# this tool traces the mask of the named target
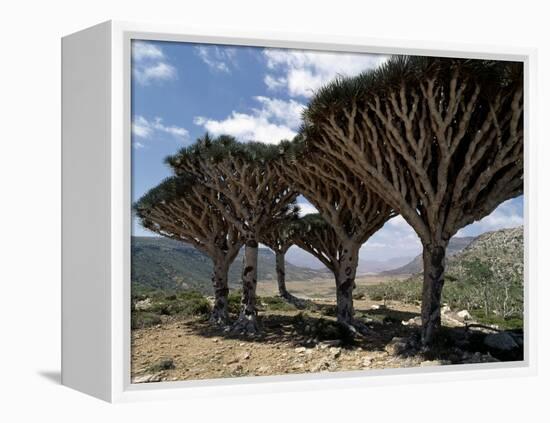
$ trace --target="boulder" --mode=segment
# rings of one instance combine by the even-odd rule
[[[152,304],[152,302],[150,298],[145,298],[144,300],[138,301],[135,304],[135,309],[138,310],[147,310],[151,308]]]
[[[341,353],[341,348],[335,347],[331,347],[329,350],[332,356],[332,358],[336,359],[336,358],[340,357]]]
[[[485,354],[481,354],[480,352],[476,352],[472,354],[465,352],[462,358],[461,362],[464,364],[471,364],[486,363],[497,362],[501,361],[499,360],[494,357],[489,353]]]
[[[158,382],[162,380],[162,375],[158,374],[146,374],[144,375],[135,377],[133,380],[133,383],[143,383]]]
[[[421,318],[422,317],[418,316],[405,321],[400,322],[405,326],[421,326],[422,323]]]
[[[464,321],[471,320],[472,320],[472,316],[470,314],[467,310],[462,310],[456,313],[458,317]]]
[[[338,339],[333,339],[335,340],[326,340],[322,341],[317,344],[317,348],[324,349],[331,347],[339,347],[342,343],[342,341]]]
[[[396,355],[404,353],[408,348],[408,343],[406,338],[400,337],[395,337],[385,346],[385,350],[388,354],[392,355]]]
[[[484,339],[484,344],[490,348],[497,350],[504,351],[510,351],[519,347],[513,336],[507,332],[501,332],[499,333],[488,334]]]

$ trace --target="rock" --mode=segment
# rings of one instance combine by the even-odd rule
[[[447,313],[451,311],[451,308],[446,304],[444,304],[441,308],[441,313],[443,314]]]
[[[326,340],[321,342],[316,346],[321,349],[325,349],[331,347],[339,347],[342,343],[342,341],[338,339],[334,339],[336,340]]]
[[[402,325],[407,326],[421,326],[421,317],[417,316],[406,321],[401,321]]]
[[[482,361],[485,362],[499,362],[501,361],[491,355],[492,354],[488,353],[482,356]]]
[[[472,320],[472,316],[470,314],[467,310],[462,310],[456,313],[459,318],[465,321],[470,320]]]
[[[320,361],[310,368],[310,371],[313,372],[317,372],[327,370],[330,368],[330,362],[325,358],[324,358],[320,360]]]
[[[447,326],[456,327],[462,327],[464,326],[464,322],[462,319],[458,319],[453,316],[456,316],[452,313],[448,312],[449,313],[442,314],[442,320]]]
[[[257,372],[262,373],[269,373],[271,371],[271,367],[269,366],[262,366],[257,369]]]
[[[335,359],[339,357],[340,357],[341,353],[341,348],[333,347],[329,349],[329,351],[333,358]]]
[[[141,383],[158,382],[162,380],[162,375],[158,374],[147,374],[140,376],[136,377],[133,379],[133,383]]]
[[[151,366],[150,367],[151,370],[158,371],[174,369],[175,367],[174,361],[173,358],[169,357],[163,357],[157,362]]]
[[[152,304],[152,302],[150,298],[146,298],[146,299],[139,301],[138,300],[135,304],[135,309],[138,310],[147,310],[151,308]]]
[[[481,354],[480,352],[475,352],[474,354],[470,354],[466,352],[463,356],[462,359],[462,363],[465,364],[471,364],[486,363],[497,362],[501,361],[495,358],[489,353],[485,354]]]
[[[369,357],[364,357],[361,362],[361,365],[364,367],[370,367],[370,366],[372,363],[373,359]]]
[[[372,304],[370,308],[373,310],[377,310],[381,308],[381,306],[376,304],[373,305]]]
[[[506,332],[500,332],[487,335],[484,339],[484,344],[490,348],[502,351],[509,351],[519,347],[515,340],[513,336]]]
[[[245,369],[244,368],[241,364],[237,363],[234,363],[229,367],[231,372],[233,373],[237,372],[241,372]]]
[[[523,336],[522,334],[510,333],[510,334],[514,339],[516,343],[517,343],[519,347],[522,347],[524,342],[523,341]]]
[[[408,347],[408,343],[406,338],[400,337],[395,337],[385,346],[385,350],[388,354],[392,355],[396,355],[401,354],[406,351]]]
[[[246,352],[242,355],[242,359],[245,360],[246,360],[250,359],[251,355],[252,354],[248,351]]]
[[[298,347],[294,350],[295,352],[300,354],[305,353],[306,349],[305,347]]]

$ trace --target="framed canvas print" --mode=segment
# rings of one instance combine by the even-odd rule
[[[529,250],[534,219],[529,140],[529,125],[534,53],[504,48],[446,46],[298,35],[232,34],[149,25],[108,22],[63,38],[63,304],[62,383],[108,401],[346,386],[527,374],[535,369],[533,329],[535,284]]]

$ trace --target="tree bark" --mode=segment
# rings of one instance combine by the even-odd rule
[[[304,308],[307,303],[306,301],[297,297],[293,295],[287,290],[286,286],[285,263],[285,252],[278,251],[274,254],[276,254],[276,268],[278,287],[279,296],[289,303],[292,304],[298,308]]]
[[[447,243],[443,241],[439,241],[423,246],[423,258],[424,272],[421,313],[422,325],[422,331],[421,336],[423,346],[427,347],[431,345],[435,335],[441,325],[441,297],[444,281],[445,257]]]
[[[353,292],[355,285],[356,270],[358,263],[358,254],[360,246],[353,244],[348,244],[343,247],[342,254],[339,261],[338,268],[336,272],[336,287],[337,309],[337,321],[346,329],[352,332],[352,334],[363,333],[367,331],[366,326],[354,319]]]
[[[228,272],[229,266],[226,260],[222,257],[216,257],[213,261],[214,268],[213,269],[212,281],[215,295],[214,305],[211,313],[210,322],[222,325],[226,325],[229,323],[228,304],[228,295],[229,291],[228,286]]]
[[[258,242],[254,239],[248,239],[245,244],[245,249],[242,276],[242,288],[243,290],[241,304],[241,311],[238,319],[233,326],[233,331],[242,334],[254,334],[260,331],[257,320],[256,297],[257,273],[258,249]]]
[[[290,294],[287,290],[286,286],[285,275],[285,253],[277,251],[276,254],[276,268],[278,287],[279,295],[283,298],[287,299]]]

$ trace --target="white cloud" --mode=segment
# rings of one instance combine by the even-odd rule
[[[412,227],[399,215],[389,221],[365,243],[361,249],[361,256],[366,259],[378,259],[383,260],[394,257],[407,256],[414,256],[421,253],[422,249],[420,241]],[[477,236],[485,232],[498,230],[505,228],[511,228],[519,226],[523,224],[523,197],[506,201],[499,206],[489,215],[479,221],[472,224],[458,231],[455,236],[461,237],[470,236]]]
[[[263,79],[269,90],[277,90],[285,88],[290,96],[296,96],[311,97],[314,91],[318,89],[339,75],[346,76],[354,76],[366,70],[374,68],[385,61],[387,57],[382,55],[303,51],[299,50],[265,49],[264,56],[267,62],[267,66],[270,71]]]
[[[195,50],[197,54],[206,65],[214,72],[219,72],[230,73],[230,68],[236,66],[236,62],[235,59],[237,50],[235,48],[214,46],[197,46]]]
[[[399,215],[389,221],[365,243],[361,249],[361,258],[368,259],[385,260],[396,257],[413,257],[421,252],[421,245],[418,237],[410,225]]]
[[[134,140],[132,144],[132,146],[136,149],[141,149],[145,147],[146,146],[142,143],[138,141]]]
[[[492,213],[478,221],[477,221],[458,231],[457,236],[476,236],[484,232],[493,231],[505,228],[512,228],[520,226],[524,224],[523,213],[523,197],[506,201],[499,205]]]
[[[264,77],[264,82],[267,86],[269,90],[275,90],[286,87],[287,82],[286,78],[282,77],[280,77],[276,78],[269,74]]]
[[[302,202],[297,204],[300,206],[299,216],[302,217],[309,214],[313,214],[318,213],[318,211],[313,205],[308,202]]]
[[[184,141],[188,139],[189,133],[185,128],[172,125],[164,125],[162,118],[157,117],[152,120],[148,120],[142,116],[136,116],[132,124],[132,133],[134,137],[143,140],[151,139],[159,133],[163,133],[171,135],[175,139],[179,141]],[[135,148],[143,148],[145,145],[141,142],[134,139],[133,144]]]
[[[301,116],[305,106],[297,101],[291,100],[287,101],[278,99],[261,96],[258,96],[253,98],[260,103],[262,107],[261,109],[255,109],[257,114],[263,116],[267,119],[273,119],[293,129],[298,129],[301,124]]]
[[[277,143],[284,139],[292,139],[295,135],[301,121],[301,115],[304,105],[293,100],[287,101],[265,97],[259,96],[253,98],[260,104],[260,108],[253,108],[250,113],[244,113],[233,111],[227,118],[220,120],[211,119],[201,116],[195,117],[194,122],[196,125],[201,126],[215,136],[222,134],[232,135],[244,142],[249,141],[257,141],[267,143]]]
[[[135,41],[132,45],[132,55],[133,59],[137,61],[141,61],[147,59],[164,59],[164,55],[160,47],[150,43],[139,41]]]
[[[162,49],[158,46],[153,44],[141,41],[135,41],[132,45],[133,73],[135,80],[142,85],[148,85],[154,81],[158,81],[171,80],[177,78],[177,72],[174,66],[170,65],[167,61]]]

